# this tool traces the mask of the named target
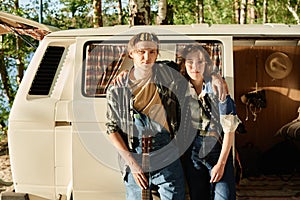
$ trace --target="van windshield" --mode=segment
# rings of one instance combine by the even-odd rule
[[[95,41],[93,42],[86,43],[84,50],[83,73],[83,78],[84,82],[82,90],[84,96],[91,97],[105,97],[106,91],[112,81],[121,71],[130,69],[133,65],[132,61],[128,56],[126,51],[127,45],[127,41],[121,42],[110,41],[100,42]],[[157,60],[164,60],[173,61],[179,64],[181,61],[181,51],[188,45],[197,43],[202,45],[204,49],[208,52],[214,64],[214,70],[222,75],[223,69],[223,44],[219,41],[177,41],[176,43],[173,41],[161,41],[160,46],[159,55]]]

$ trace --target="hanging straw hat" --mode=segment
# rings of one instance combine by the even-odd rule
[[[274,52],[276,53],[272,53],[267,59],[265,65],[265,69],[266,71],[272,78],[277,79],[282,79],[288,76],[292,69],[292,62],[289,57],[285,53],[279,52]]]

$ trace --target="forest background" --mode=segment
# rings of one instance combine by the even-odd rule
[[[62,29],[87,28],[120,25],[128,25],[132,26],[143,25],[155,25],[170,24],[170,25],[203,23],[210,24],[254,24],[277,23],[293,25],[294,24],[300,24],[300,0],[201,0],[110,0],[30,0],[24,5],[20,6],[20,0],[0,0],[0,11],[16,15]],[[40,42],[28,36],[23,36],[23,39],[14,34],[7,34],[5,35],[0,35],[0,106],[0,141],[6,138],[9,114],[16,92],[34,52]],[[24,39],[30,42],[24,42]]]

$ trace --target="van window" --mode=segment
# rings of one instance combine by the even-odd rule
[[[97,42],[90,42],[85,45],[84,49],[83,74],[83,78],[84,82],[82,90],[84,96],[91,97],[105,97],[106,91],[109,85],[113,79],[117,76],[119,72],[128,67],[123,67],[129,63],[125,60],[129,59],[126,53],[127,42],[119,43],[106,41],[105,43]],[[223,44],[219,41],[205,41],[207,42],[199,41],[177,41],[175,44],[174,41],[161,41],[160,48],[160,54],[158,60],[172,60],[178,63],[180,62],[180,53],[183,48],[187,45],[193,43],[200,43],[208,52],[214,64],[214,71],[219,72],[222,76],[222,60]]]
[[[84,95],[87,96],[98,96],[106,93],[107,88],[113,79],[119,72],[123,62],[126,55],[126,44],[101,44],[93,43],[87,45],[85,49],[85,60],[83,63],[85,64],[84,69],[84,78],[85,82]]]
[[[49,46],[46,51],[39,66],[29,91],[29,95],[49,95],[50,90],[55,76],[61,59],[65,48],[61,47]]]

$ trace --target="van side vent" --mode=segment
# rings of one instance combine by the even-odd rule
[[[49,46],[46,51],[39,67],[32,83],[31,87],[29,91],[29,95],[48,95],[50,91],[52,83],[54,79],[57,70],[61,59],[65,48],[63,47],[59,47]]]

